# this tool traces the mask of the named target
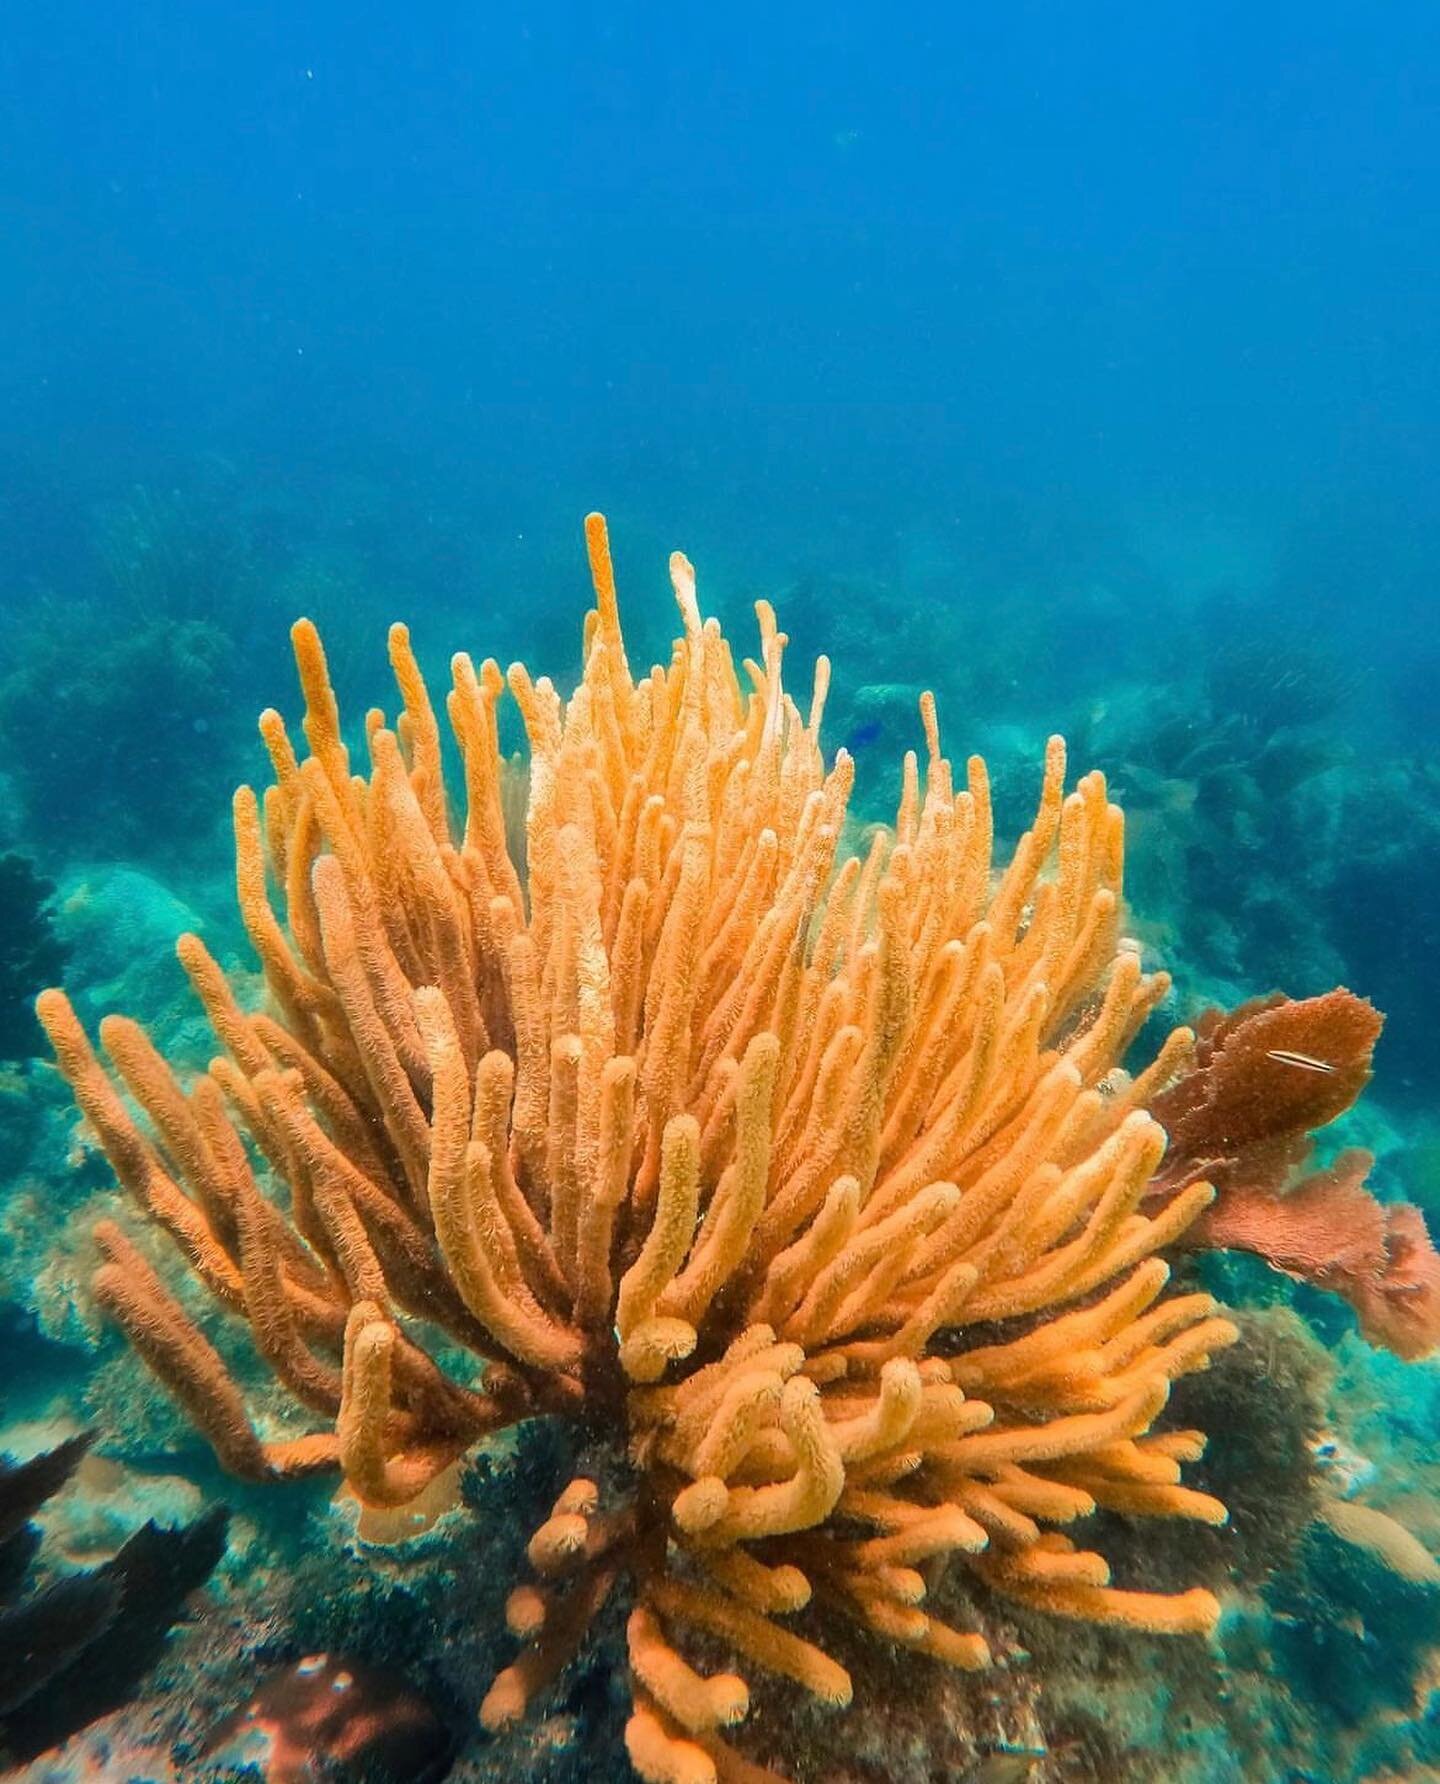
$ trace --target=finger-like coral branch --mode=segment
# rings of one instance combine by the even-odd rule
[[[249,1011],[196,937],[179,951],[225,1054],[184,1086],[131,1022],[102,1026],[113,1079],[58,991],[39,1003],[61,1069],[125,1188],[323,1431],[262,1443],[222,1355],[114,1225],[104,1227],[96,1291],[228,1466],[253,1478],[333,1465],[370,1505],[403,1506],[488,1430],[541,1413],[577,1420],[604,1464],[576,1479],[536,1530],[505,1616],[524,1649],[484,1698],[485,1725],[509,1727],[568,1661],[612,1589],[623,1581],[635,1706],[626,1743],[642,1777],[688,1784],[767,1778],[731,1745],[750,1687],[700,1664],[714,1641],[841,1708],[852,1679],[822,1646],[829,1614],[955,1667],[986,1665],[986,1642],[931,1615],[926,1582],[944,1564],[1029,1607],[1156,1631],[1205,1633],[1216,1615],[1208,1593],[1152,1596],[1111,1584],[1105,1560],[1061,1535],[1097,1511],[1218,1522],[1224,1508],[1180,1480],[1199,1437],[1154,1432],[1173,1381],[1235,1335],[1207,1295],[1170,1295],[1164,1256],[1213,1198],[1198,1169],[1165,1177],[1163,1103],[1190,1142],[1233,1114],[1255,1136],[1265,1124],[1234,1061],[1255,1059],[1251,1033],[1172,1037],[1149,1072],[1125,1082],[1117,1062],[1168,984],[1121,935],[1123,824],[1097,773],[1066,795],[1064,745],[1050,740],[1033,825],[997,871],[987,775],[973,758],[957,787],[931,698],[921,702],[927,759],[908,759],[897,821],[857,858],[841,858],[854,765],[843,751],[827,768],[817,739],[829,664],[804,716],[782,685],[783,633],[762,602],[758,659],[737,668],[683,557],[670,565],[683,628],[668,665],[631,677],[603,521],[585,528],[596,597],[576,690],[457,655],[445,708],[463,766],[463,812],[451,819],[439,722],[407,631],[389,637],[402,714],[367,721],[368,773],[355,773],[318,634],[295,626],[307,753],[272,711],[260,722],[276,784],[235,799],[238,897],[265,975],[268,1009]],[[1286,1078],[1290,1127],[1331,1106],[1340,1090],[1293,1077],[1291,1029],[1272,1011],[1261,1052]],[[500,758],[497,706],[508,685],[529,739],[524,778]],[[436,1327],[475,1358],[473,1379],[454,1380],[422,1346]],[[814,1640],[781,1621],[814,1599]],[[1196,1085],[1194,1060],[1228,1065]],[[1365,1022],[1331,1012],[1353,1042]]]

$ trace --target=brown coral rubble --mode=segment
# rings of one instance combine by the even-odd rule
[[[276,712],[261,718],[275,784],[235,797],[239,900],[268,984],[269,1008],[247,1012],[198,937],[178,949],[225,1053],[183,1086],[134,1023],[111,1016],[99,1035],[124,1097],[58,991],[40,1001],[58,1061],[122,1182],[321,1429],[263,1441],[219,1355],[118,1224],[102,1226],[96,1292],[233,1471],[255,1478],[337,1467],[368,1504],[405,1504],[487,1432],[539,1414],[573,1421],[587,1454],[612,1457],[571,1482],[534,1535],[506,1616],[520,1647],[480,1710],[491,1729],[516,1721],[565,1664],[611,1593],[626,1595],[633,1708],[626,1739],[641,1777],[687,1784],[761,1776],[723,1733],[746,1715],[753,1673],[779,1673],[842,1707],[853,1681],[821,1644],[835,1616],[955,1667],[984,1666],[985,1641],[930,1614],[926,1588],[947,1557],[1008,1598],[1061,1615],[1159,1632],[1208,1632],[1218,1612],[1211,1594],[1127,1591],[1076,1534],[1095,1510],[1222,1522],[1225,1508],[1179,1481],[1203,1435],[1156,1427],[1173,1382],[1235,1336],[1205,1293],[1168,1294],[1165,1255],[1213,1197],[1204,1181],[1146,1203],[1166,1138],[1146,1103],[1187,1054],[1185,1030],[1133,1081],[1113,1069],[1167,986],[1121,935],[1122,820],[1096,773],[1065,794],[1063,746],[1051,741],[1035,821],[997,872],[985,766],[973,758],[957,791],[927,698],[925,770],[910,757],[895,825],[854,856],[844,848],[852,761],[822,758],[823,660],[805,712],[781,686],[782,635],[762,602],[758,659],[737,666],[716,622],[702,620],[688,562],[670,564],[684,629],[668,665],[634,677],[623,645],[604,523],[586,525],[596,594],[576,691],[457,655],[445,711],[463,766],[463,817],[452,816],[440,724],[402,626],[390,635],[402,713],[366,718],[367,774],[354,770],[317,635],[303,620],[293,634],[305,700],[305,756]],[[507,685],[529,734],[529,787],[523,839],[513,832],[496,712]],[[436,1335],[484,1362],[458,1375],[435,1361]],[[747,1674],[699,1670],[718,1642]]]

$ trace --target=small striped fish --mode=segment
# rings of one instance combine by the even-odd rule
[[[1327,1075],[1335,1073],[1338,1069],[1336,1065],[1303,1053],[1286,1049],[1267,1049],[1267,1057],[1279,1063],[1314,1072]]]

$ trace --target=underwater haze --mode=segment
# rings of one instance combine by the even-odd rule
[[[192,1784],[644,1779],[669,1784],[1412,1784],[1440,1770],[1440,214],[1440,13],[1428,3],[681,7],[53,0],[0,18],[0,1776]]]

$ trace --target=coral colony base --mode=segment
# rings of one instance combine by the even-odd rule
[[[368,775],[353,771],[318,636],[305,620],[292,633],[306,702],[304,760],[278,712],[261,717],[275,784],[235,798],[239,904],[265,972],[270,1008],[247,1012],[196,935],[178,951],[225,1052],[183,1087],[136,1023],[112,1015],[99,1033],[123,1096],[58,990],[38,1005],[60,1065],[122,1184],[322,1429],[263,1440],[221,1358],[119,1223],[101,1224],[95,1293],[233,1472],[254,1480],[336,1470],[367,1506],[403,1507],[489,1433],[537,1416],[570,1422],[578,1472],[534,1534],[505,1614],[520,1649],[480,1706],[488,1729],[516,1723],[575,1652],[612,1593],[629,1605],[630,1759],[654,1784],[769,1779],[729,1743],[759,1673],[782,1674],[839,1710],[853,1682],[825,1645],[837,1617],[952,1667],[985,1667],[986,1641],[927,1610],[927,1587],[948,1557],[1000,1595],[1063,1617],[1203,1637],[1219,1614],[1210,1591],[1127,1591],[1080,1533],[1095,1510],[1222,1523],[1225,1506],[1180,1482],[1205,1435],[1160,1426],[1171,1384],[1237,1335],[1207,1293],[1169,1293],[1169,1254],[1213,1201],[1213,1187],[1167,1147],[1151,1103],[1194,1070],[1194,1036],[1180,1028],[1133,1079],[1118,1062],[1168,988],[1122,932],[1123,822],[1096,773],[1065,795],[1063,745],[1051,740],[1034,823],[997,873],[985,765],[973,758],[957,791],[927,697],[925,773],[910,756],[895,825],[855,856],[845,849],[852,760],[820,753],[828,664],[819,662],[807,715],[781,686],[782,635],[762,602],[759,659],[736,667],[717,623],[701,621],[690,564],[670,561],[684,630],[669,664],[635,680],[626,659],[603,520],[586,527],[596,596],[576,692],[457,654],[445,709],[463,767],[464,823],[453,823],[438,722],[403,626],[389,640],[403,712],[367,715]],[[497,706],[507,685],[529,733],[528,805],[498,747]],[[1180,1107],[1201,1141],[1216,1081],[1195,1071]],[[1375,1025],[1360,1019],[1342,1108],[1363,1082]],[[723,1650],[744,1672],[696,1670]]]

